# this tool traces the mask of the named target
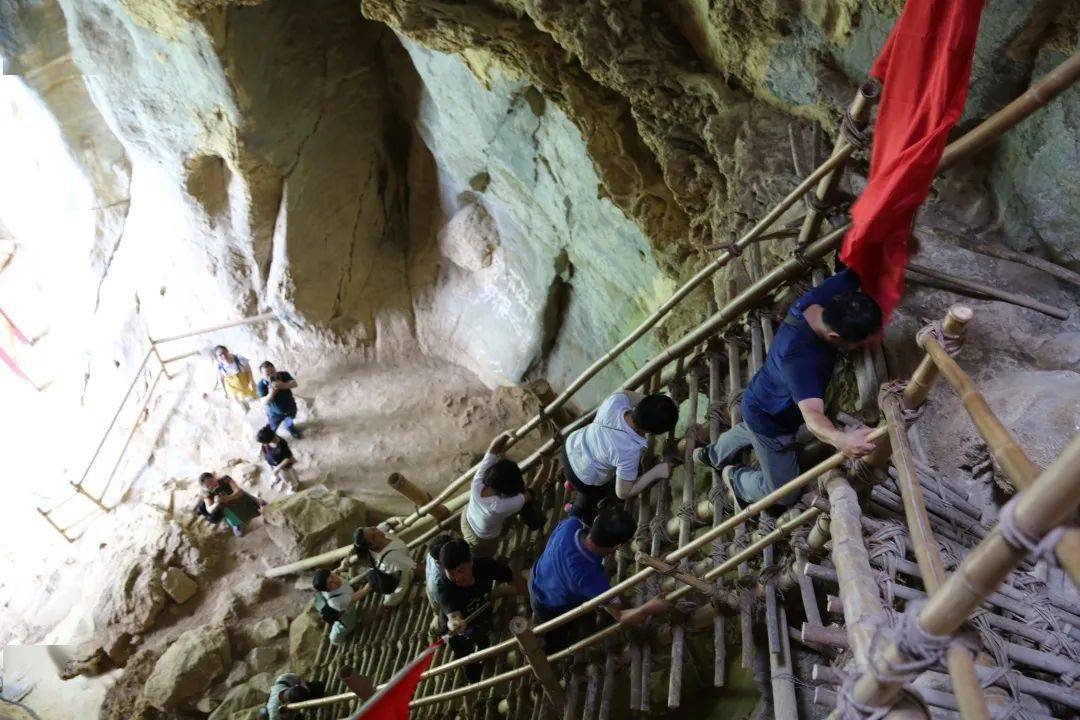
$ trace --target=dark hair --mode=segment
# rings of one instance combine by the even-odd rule
[[[264,426],[257,431],[256,439],[259,443],[266,444],[272,442],[275,438],[277,436],[275,431],[268,426]]]
[[[199,479],[200,484],[205,484],[207,480],[212,480],[215,478],[214,473],[210,472],[204,472],[200,474]]]
[[[368,558],[371,548],[370,544],[364,534],[365,526],[361,526],[356,529],[353,534],[353,550],[361,559]]]
[[[312,587],[318,591],[327,591],[327,582],[331,575],[331,571],[323,568],[315,571],[315,572],[312,578]]]
[[[659,434],[671,431],[675,426],[678,420],[679,412],[677,404],[668,396],[663,394],[654,394],[644,397],[634,408],[632,414],[635,425],[640,429],[652,434]]]
[[[267,368],[276,369],[273,363],[269,361],[265,361],[260,364],[259,369],[261,371]]]
[[[462,539],[452,539],[444,544],[441,549],[439,555],[439,563],[445,570],[453,570],[472,559],[471,550],[467,542]]]
[[[506,497],[520,494],[525,491],[524,481],[520,468],[516,462],[506,459],[500,459],[490,468],[483,478],[483,484],[493,489],[498,495]]]
[[[454,536],[448,533],[443,533],[434,538],[429,545],[428,552],[429,556],[438,563],[440,560],[440,553],[443,546],[448,542],[454,540]]]
[[[636,523],[633,517],[627,512],[619,508],[606,508],[599,512],[589,532],[589,538],[598,546],[604,548],[613,548],[630,540],[634,535],[636,528]]]
[[[825,304],[822,314],[822,319],[827,326],[844,340],[851,342],[861,342],[874,334],[880,329],[882,322],[882,313],[877,301],[862,292],[854,291],[835,296]]]
[[[282,698],[288,703],[292,703],[299,702],[310,699],[311,694],[308,688],[302,685],[298,685],[287,688],[282,694]]]
[[[213,352],[215,356],[219,351],[223,351],[228,352],[228,350],[226,346],[222,345],[217,345],[213,348]]]

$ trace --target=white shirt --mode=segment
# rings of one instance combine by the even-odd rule
[[[338,589],[323,591],[323,594],[329,606],[340,613],[346,612],[349,608],[352,601],[351,598],[354,592],[347,580],[343,578],[342,584]]]
[[[471,482],[469,503],[466,509],[466,520],[479,539],[497,539],[501,533],[503,524],[506,519],[521,510],[525,502],[525,498],[523,494],[506,497],[493,494],[486,498],[481,493],[485,489],[484,478],[500,457],[488,452],[483,458]]]
[[[408,585],[416,566],[405,543],[397,537],[391,537],[387,545],[382,549],[378,551],[373,550],[369,551],[373,561],[378,561],[377,565],[379,569],[385,572],[401,576],[402,584]]]
[[[633,409],[629,397],[621,392],[612,395],[601,404],[592,423],[570,434],[566,440],[565,447],[572,471],[583,484],[594,486],[602,485],[610,482],[613,476],[619,481],[632,482],[637,478],[641,455],[647,444],[646,439],[627,424],[623,414]]]
[[[439,579],[442,575],[441,569],[437,562],[432,558],[430,554],[426,554],[425,559],[425,584],[426,590],[430,597],[434,597],[435,589]]]

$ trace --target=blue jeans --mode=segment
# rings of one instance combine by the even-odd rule
[[[268,426],[276,432],[279,426],[283,425],[287,431],[291,434],[294,432],[294,417],[270,412],[267,413]]]
[[[755,433],[742,421],[720,436],[715,443],[708,446],[706,451],[710,464],[718,468],[728,465],[737,454],[751,446],[759,462],[760,469],[753,469],[743,466],[736,467],[732,472],[732,484],[740,500],[746,504],[759,500],[794,479],[799,473],[793,435],[785,435],[774,438]],[[779,504],[789,506],[798,499],[798,494],[794,493],[781,499]]]

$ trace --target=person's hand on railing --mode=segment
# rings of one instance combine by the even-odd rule
[[[490,444],[487,452],[491,454],[500,455],[505,451],[509,443],[513,437],[513,433],[510,431],[504,431],[494,438]]]

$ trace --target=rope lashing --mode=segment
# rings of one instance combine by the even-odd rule
[[[848,676],[838,690],[835,716],[841,720],[883,720],[892,710],[894,706],[880,707],[858,702],[854,697],[854,687],[858,679],[857,676]],[[905,688],[901,690],[901,694],[911,702],[922,707],[926,717],[932,717],[929,708],[921,697]]]
[[[845,142],[859,150],[864,150],[870,146],[871,132],[868,126],[860,127],[860,123],[853,117],[849,109],[844,112],[840,128],[840,136]]]
[[[715,420],[719,422],[722,427],[730,428],[731,425],[729,412],[727,403],[719,401],[709,403],[706,412],[706,419],[710,421]]]
[[[908,384],[906,381],[897,381],[893,380],[882,384],[879,390],[878,397],[878,403],[879,407],[884,406],[884,400],[891,396],[897,398],[899,407],[901,412],[901,417],[906,426],[909,426],[921,417],[925,404],[912,408],[907,407],[903,399],[904,392]]]
[[[989,610],[978,608],[973,612],[970,625],[976,632],[983,646],[994,661],[990,674],[979,682],[983,688],[989,687],[1004,679],[1007,685],[1010,698],[1007,715],[1014,715],[1019,718],[1029,718],[1019,700],[1018,672],[1013,669],[1008,653],[1006,642],[1000,637],[988,620]]]
[[[649,527],[652,537],[659,538],[662,543],[666,544],[670,544],[674,542],[672,537],[668,533],[666,528],[668,520],[667,513],[658,511],[656,515],[649,521]]]
[[[920,624],[919,615],[924,602],[909,602],[905,611],[901,614],[893,628],[881,623],[875,630],[872,636],[868,656],[872,658],[881,657],[880,645],[891,639],[906,661],[885,667],[870,662],[870,671],[878,682],[885,684],[895,684],[902,685],[912,682],[921,673],[942,661],[953,638],[948,635],[940,636],[927,633]]]
[[[998,522],[998,529],[1006,543],[1018,550],[1023,550],[1037,560],[1052,552],[1066,531],[1066,526],[1062,525],[1051,530],[1040,540],[1029,536],[1017,523],[1015,517],[1015,510],[1022,493],[1013,496],[1001,509]]]
[[[744,389],[740,389],[734,392],[729,391],[727,395],[726,403],[729,416],[733,415],[735,409],[739,407],[745,390]]]
[[[737,237],[735,233],[730,233],[729,236],[728,242],[721,245],[722,249],[728,253],[732,259],[740,257],[742,251],[737,242]]]
[[[962,346],[963,340],[962,336],[958,334],[946,333],[944,330],[940,320],[935,320],[923,326],[916,334],[915,343],[920,349],[925,349],[925,342],[927,338],[934,338],[950,357],[955,356],[960,350]]]

